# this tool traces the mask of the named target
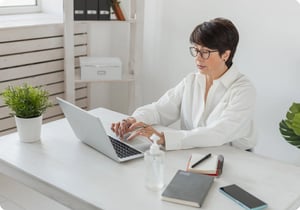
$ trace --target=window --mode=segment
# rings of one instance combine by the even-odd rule
[[[40,0],[0,0],[0,14],[17,14],[28,13],[39,12],[40,10]]]

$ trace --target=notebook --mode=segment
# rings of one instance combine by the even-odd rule
[[[163,192],[161,198],[166,201],[197,207],[201,207],[212,185],[214,178],[211,176],[195,173],[183,171],[184,170],[178,170],[174,177]]]
[[[73,131],[79,140],[100,152],[110,158],[118,162],[122,162],[134,159],[143,157],[143,151],[125,142],[115,138],[107,134],[101,121],[98,117],[80,108],[75,105],[57,97],[57,100]]]
[[[196,173],[200,173],[209,175],[216,176],[218,175],[218,155],[212,154],[211,156],[195,166],[193,165],[196,163],[200,160],[205,156],[205,154],[195,153],[193,153],[188,161],[187,170],[188,171]],[[192,167],[193,166],[195,167]]]

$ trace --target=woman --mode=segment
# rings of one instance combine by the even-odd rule
[[[249,80],[237,70],[232,61],[234,56],[239,39],[239,35],[237,30],[233,23],[229,20],[221,18],[217,18],[210,21],[202,23],[195,28],[190,36],[190,53],[194,57],[198,72],[193,72],[188,75],[176,86],[165,93],[158,101],[151,104],[140,107],[128,118],[116,123],[112,124],[111,129],[119,136],[123,138],[126,133],[131,133],[128,140],[140,135],[150,138],[154,134],[159,137],[158,143],[165,146],[165,150],[171,150],[184,149],[198,147],[219,146],[227,143],[242,149],[250,149],[256,144],[255,131],[253,125],[254,110],[256,94],[255,89]],[[152,125],[160,125],[167,126],[178,120],[181,122],[181,130],[171,130],[159,131],[153,128]]]

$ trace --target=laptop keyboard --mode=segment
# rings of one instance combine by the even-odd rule
[[[139,154],[143,153],[139,151],[121,142],[120,141],[113,138],[109,136],[110,141],[111,141],[114,148],[116,152],[118,157],[121,158],[123,158]]]

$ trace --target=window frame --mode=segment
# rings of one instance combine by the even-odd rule
[[[0,15],[20,14],[35,13],[41,12],[41,0],[36,0],[37,4],[38,5],[30,6],[18,6],[4,7],[0,7]]]

